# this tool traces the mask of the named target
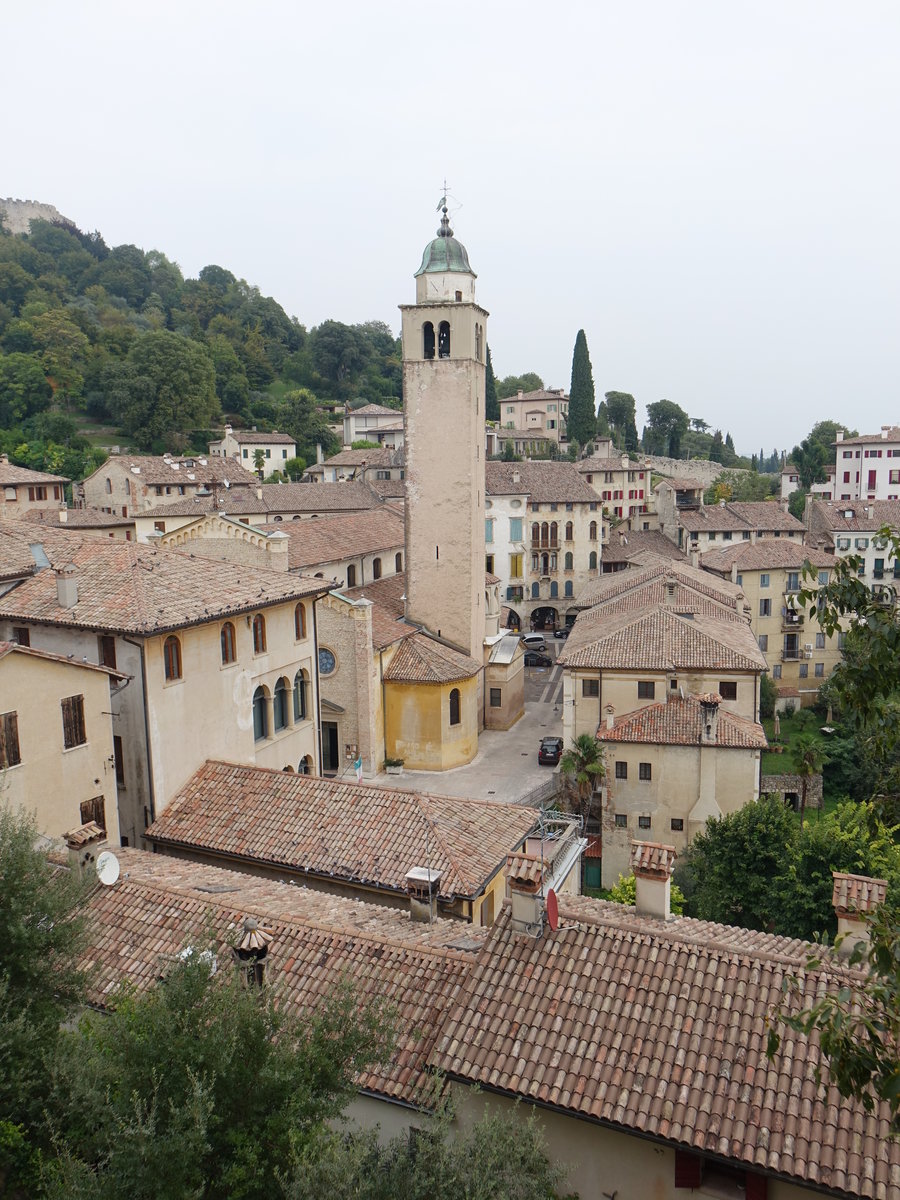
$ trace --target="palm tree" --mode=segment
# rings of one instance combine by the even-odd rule
[[[820,743],[809,735],[805,735],[797,740],[794,748],[797,773],[801,780],[800,824],[803,829],[808,786],[811,779],[816,775],[820,773],[827,759],[824,749]]]
[[[569,789],[573,792],[582,821],[586,822],[590,814],[593,795],[596,786],[606,776],[602,750],[596,738],[586,733],[575,738],[571,748],[562,755],[560,769]]]

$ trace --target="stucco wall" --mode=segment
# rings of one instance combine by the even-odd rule
[[[385,683],[385,716],[387,757],[403,759],[406,767],[416,770],[444,770],[470,762],[476,755],[479,722],[477,678],[473,678],[449,685]],[[456,726],[449,726],[449,697],[452,686],[460,690],[460,723]]]

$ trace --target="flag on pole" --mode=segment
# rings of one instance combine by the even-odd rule
[[[357,780],[358,784],[362,782],[362,756],[360,754],[353,764],[356,771]]]

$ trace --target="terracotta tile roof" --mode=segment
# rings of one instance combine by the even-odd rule
[[[273,431],[268,433],[243,429],[232,429],[231,436],[239,445],[291,445],[296,443],[296,439],[290,435]]]
[[[789,686],[776,686],[776,693],[779,698],[800,698],[800,692],[797,687]]]
[[[592,621],[580,616],[556,661],[567,668],[671,670],[690,670],[763,671],[767,665],[748,624],[698,613],[686,616],[665,608],[651,607],[637,612],[614,612]]]
[[[356,467],[364,464],[370,467],[391,467],[399,464],[400,460],[396,451],[383,447],[378,449],[369,448],[359,449],[345,449],[325,460],[325,466],[351,466]]]
[[[247,862],[256,862],[406,894],[406,874],[416,866],[441,871],[440,896],[477,896],[535,824],[538,815],[535,809],[497,802],[440,797],[410,791],[350,783],[210,760],[194,774],[147,832],[154,843],[208,850]]]
[[[732,610],[736,619],[745,620],[743,590],[730,581],[717,578],[699,568],[692,567],[688,562],[659,557],[654,561],[625,570],[599,576],[584,587],[578,607],[587,609],[619,601],[625,597],[635,597],[629,602],[634,609],[642,607],[647,597],[646,603],[656,603],[656,598],[670,581],[676,581],[678,608],[690,609],[691,604],[704,597],[719,606],[723,611]]]
[[[672,871],[677,855],[674,847],[660,843],[632,841],[631,845],[630,860],[633,874],[663,880],[671,878]]]
[[[833,877],[833,891],[832,904],[838,914],[851,915],[869,913],[886,901],[887,881],[858,875],[834,872]]]
[[[148,485],[196,484],[201,485],[228,480],[231,486],[252,486],[257,483],[257,476],[245,469],[236,459],[207,455],[174,457],[169,456],[113,455],[87,478],[92,479],[109,471],[111,467],[118,468],[141,484]]]
[[[599,505],[597,493],[584,481],[573,463],[548,461],[515,462],[489,461],[485,463],[485,485],[486,495],[528,495],[532,502],[541,503],[590,502]],[[514,474],[518,474],[519,482],[514,482]]]
[[[405,480],[400,479],[398,480],[373,480],[369,481],[369,485],[376,494],[383,499],[391,498],[405,500]]]
[[[33,484],[66,484],[70,482],[68,478],[42,472],[12,464],[7,461],[0,461],[0,487]]]
[[[835,533],[874,532],[887,525],[895,530],[900,529],[900,501],[828,501],[812,499],[810,503],[811,507],[811,515],[817,525]],[[850,511],[853,515],[849,518],[844,515]]]
[[[868,435],[858,435],[851,437],[845,435],[841,441],[830,443],[834,446],[842,446],[883,442],[887,443],[900,441],[900,426],[889,426],[880,433]]]
[[[411,1104],[424,1102],[430,1087],[422,1068],[446,1014],[469,971],[487,931],[456,921],[412,922],[408,912],[128,848],[115,850],[123,872],[115,886],[96,889],[90,897],[91,936],[82,964],[90,973],[93,1002],[107,1004],[119,985],[127,982],[140,991],[152,986],[188,945],[207,945],[211,933],[221,969],[231,965],[231,944],[250,915],[272,936],[266,963],[267,978],[283,989],[283,1002],[297,1013],[315,1009],[347,975],[352,979],[361,1003],[381,1000],[396,1011],[398,1039],[389,1063],[364,1069],[356,1080],[358,1088]]]
[[[506,873],[507,879],[528,890],[537,891],[541,884],[543,877],[543,865],[540,857],[523,851],[508,854],[506,862]]]
[[[159,520],[168,517],[182,516],[197,517],[215,512],[223,516],[248,515],[258,520],[264,519],[267,511],[264,501],[257,498],[255,488],[239,488],[229,490],[217,489],[214,495],[185,497],[163,504],[157,504],[134,514],[129,523],[134,523],[134,520]]]
[[[404,597],[406,584],[406,573],[402,572],[352,589],[342,589],[341,594],[352,600],[366,599],[372,603],[373,648],[379,650],[417,632],[417,627],[404,621],[405,605]]]
[[[736,563],[739,571],[780,568],[801,570],[807,562],[813,567],[833,567],[835,562],[834,555],[823,550],[788,539],[763,538],[753,542],[743,541],[705,552],[700,559],[703,568],[713,571],[730,572],[732,563]]]
[[[629,561],[637,555],[651,552],[662,558],[686,562],[686,554],[659,530],[647,530],[623,533],[611,532],[608,544],[603,547],[602,556],[603,563]]]
[[[676,477],[662,478],[653,489],[655,490],[661,486],[666,485],[678,491],[696,491],[705,492],[706,486],[703,481],[692,477]]]
[[[521,396],[517,394],[506,397],[499,398],[499,403],[510,402],[515,402],[543,400],[552,401],[560,400],[567,403],[569,397],[562,388],[558,390],[538,389],[528,392],[524,392]]]
[[[57,654],[7,641],[0,641],[0,660],[13,653],[24,655],[31,658],[56,662],[79,669],[84,669],[101,673],[119,680],[132,678],[127,674],[101,664],[95,664],[75,658],[70,655]]]
[[[705,723],[699,698],[674,696],[666,702],[650,705],[616,719],[611,731],[602,723],[596,736],[599,741],[647,744],[697,746],[702,736]],[[767,749],[768,743],[762,726],[720,707],[718,715],[716,745],[720,748]]]
[[[467,655],[441,643],[424,633],[416,632],[405,640],[395,653],[384,673],[383,679],[387,682],[424,683],[437,684],[459,681],[473,677],[481,670],[481,664]]]
[[[678,521],[687,531],[738,531],[752,530],[763,531],[774,530],[803,533],[804,525],[789,513],[782,510],[777,502],[731,502],[724,504],[710,505],[695,509],[679,510]]]
[[[67,832],[63,836],[66,843],[70,848],[75,849],[99,840],[106,839],[106,831],[95,822],[91,821],[83,824]]]
[[[358,408],[350,410],[345,414],[349,416],[366,415],[391,415],[396,417],[402,421],[402,411],[373,403],[369,403]]]
[[[270,484],[258,485],[262,495],[262,503],[266,512],[290,512],[314,514],[330,512],[348,512],[377,508],[382,501],[369,485],[361,481]]]
[[[30,550],[30,544],[44,539],[36,537],[34,530],[23,520],[11,521],[7,519],[0,521],[0,580],[17,579],[32,575],[36,568],[36,562]]]
[[[841,1098],[835,1088],[819,1089],[814,1072],[823,1063],[816,1041],[786,1029],[780,1051],[770,1063],[766,1055],[767,1016],[783,999],[782,986],[789,974],[799,981],[798,1007],[814,1005],[826,987],[833,991],[852,974],[819,946],[679,917],[663,922],[602,901],[559,896],[560,929],[537,939],[513,932],[508,905],[503,910],[446,1021],[428,1062],[448,1076],[627,1132],[663,1140],[674,1147],[736,1161],[752,1169],[780,1174],[806,1186],[874,1200],[892,1200],[900,1187],[900,1144],[889,1139],[889,1112],[883,1103],[868,1115],[859,1104]],[[806,959],[814,950],[823,954],[828,965],[822,973],[809,973]]]
[[[575,465],[578,471],[583,474],[610,471],[633,470],[645,472],[645,478],[649,480],[650,472],[650,465],[641,460],[632,458],[627,452],[612,449],[608,456],[597,454],[592,455],[587,458],[578,460]],[[623,469],[623,458],[626,464]]]
[[[100,509],[89,507],[83,508],[59,510],[34,509],[22,514],[22,520],[35,524],[66,528],[116,528],[133,527],[134,519],[104,512]],[[59,511],[65,511],[65,521],[60,520]]]
[[[268,523],[261,527],[266,533],[281,532],[289,537],[288,555],[289,569],[297,570],[380,551],[402,551],[404,547],[404,521],[390,508],[383,508],[295,522]]]
[[[322,593],[329,585],[323,581],[277,571],[235,565],[125,541],[101,539],[83,533],[48,531],[41,534],[41,542],[53,568],[75,565],[79,601],[72,609],[59,606],[55,573],[47,568],[26,579],[0,598],[0,616],[48,624],[149,635],[266,607],[277,603]],[[2,547],[0,543],[0,576],[3,572]]]

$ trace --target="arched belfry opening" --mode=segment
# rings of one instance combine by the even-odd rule
[[[423,327],[423,355],[425,359],[433,359],[435,356],[435,333],[432,321],[426,321]]]
[[[438,358],[450,358],[450,326],[448,321],[441,321],[438,330]]]

